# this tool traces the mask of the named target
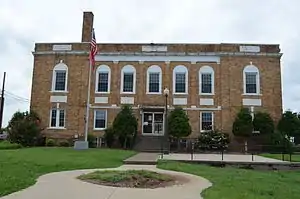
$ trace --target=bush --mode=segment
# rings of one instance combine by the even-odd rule
[[[70,145],[70,143],[66,140],[61,140],[60,142],[59,140],[58,146],[63,147],[69,147]]]
[[[97,137],[92,134],[88,134],[88,135],[87,139],[89,144],[89,148],[96,148],[96,143],[95,142],[96,138]]]
[[[229,135],[225,133],[222,133],[218,131],[210,131],[201,133],[198,139],[198,145],[195,147],[206,150],[224,150],[228,148],[228,144],[230,143]]]
[[[115,133],[112,127],[109,127],[106,129],[105,130],[104,138],[108,147],[110,148],[112,147],[115,140]]]
[[[276,131],[269,137],[268,144],[270,144],[263,148],[265,149],[263,150],[274,153],[292,153],[294,149],[294,144],[288,139],[286,135],[279,131]]]
[[[7,128],[8,135],[8,139],[13,143],[17,143],[22,145],[23,146],[36,146],[38,143],[38,138],[39,140],[41,130],[40,125],[40,120],[36,113],[35,112],[31,112],[25,111],[27,112],[16,112],[11,119]]]
[[[50,147],[55,146],[55,141],[52,139],[47,139],[46,142],[46,146]]]
[[[9,141],[1,141],[0,144],[0,150],[9,149],[15,149],[22,148],[22,145],[14,143],[10,143]]]

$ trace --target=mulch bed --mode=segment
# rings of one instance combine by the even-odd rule
[[[163,174],[161,175],[167,175],[169,179],[154,179],[146,177],[141,175],[135,176],[133,176],[129,179],[124,180],[116,182],[111,182],[95,179],[80,179],[84,181],[95,184],[106,186],[120,187],[135,188],[146,188],[150,189],[161,188],[171,186],[184,184],[188,182],[189,180],[185,177],[175,175]]]

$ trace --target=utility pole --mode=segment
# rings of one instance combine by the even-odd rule
[[[2,128],[3,117],[4,109],[4,92],[5,84],[6,72],[4,72],[3,81],[1,95],[1,97],[0,104],[1,102],[0,107],[0,128]]]

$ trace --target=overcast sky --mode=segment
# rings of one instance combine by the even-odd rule
[[[282,64],[283,99],[284,109],[300,111],[300,72],[295,72],[299,66],[297,60],[300,54],[300,23],[296,21],[300,19],[300,1],[296,0],[250,0],[246,1],[236,0],[101,0],[50,0],[46,1],[30,0],[23,1],[11,0],[0,0],[0,81],[4,71],[7,72],[6,90],[7,90],[4,113],[4,125],[6,125],[14,112],[18,110],[24,111],[29,109],[29,105],[31,86],[31,79],[33,64],[33,57],[31,53],[34,49],[34,42],[80,42],[81,38],[82,18],[83,11],[92,11],[95,17],[94,22],[97,42],[152,42],[156,43],[165,42],[219,43],[224,42],[265,43],[280,44],[283,53]]]

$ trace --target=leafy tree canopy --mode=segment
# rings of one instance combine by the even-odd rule
[[[260,134],[270,134],[274,133],[274,128],[275,130],[274,123],[274,122],[271,117],[270,114],[263,112],[259,112],[255,113],[253,122],[254,130],[256,131],[260,131]]]
[[[292,111],[285,111],[282,116],[278,123],[278,127],[277,125],[278,130],[284,134],[288,135],[289,136],[295,136],[300,135],[300,120],[297,113],[293,113]]]
[[[33,146],[38,144],[40,136],[41,129],[40,126],[40,120],[38,116],[35,112],[27,112],[29,111],[24,112],[20,112],[18,111],[13,115],[11,120],[9,122],[7,129],[8,133],[8,137],[11,142],[20,144],[24,146]]]

